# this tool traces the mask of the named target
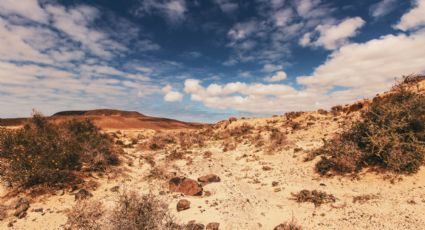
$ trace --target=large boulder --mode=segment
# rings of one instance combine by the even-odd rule
[[[203,189],[201,185],[197,182],[194,180],[188,178],[182,177],[175,177],[169,180],[169,190],[172,192],[177,192],[182,193],[185,195],[194,196],[198,196],[202,195]]]
[[[202,176],[198,178],[198,181],[202,183],[208,183],[219,182],[221,181],[220,177],[214,174],[207,174],[209,175]]]

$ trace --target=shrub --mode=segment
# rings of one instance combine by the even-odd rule
[[[141,230],[155,230],[178,229],[178,225],[175,224],[166,204],[157,199],[152,195],[146,195],[140,196],[133,192],[121,194],[115,208],[112,213],[111,220],[112,229],[128,230],[132,230],[136,229]]]
[[[290,220],[292,221],[281,223],[283,224],[280,224],[273,229],[275,230],[302,230],[302,227],[300,225],[299,226],[295,220]]]
[[[316,166],[318,173],[325,174],[332,170],[341,173],[350,173],[357,172],[365,167],[371,166],[399,173],[415,173],[424,162],[425,152],[425,95],[406,90],[403,84],[394,88],[392,93],[383,97],[378,97],[373,100],[367,111],[363,113],[361,121],[354,123],[351,128],[332,140],[316,151],[317,155],[323,155],[322,159]]]
[[[332,194],[328,194],[324,192],[315,190],[312,191],[308,190],[303,190],[295,194],[292,194],[294,200],[295,200],[299,203],[310,202],[314,204],[316,208],[317,207],[323,204],[328,203],[333,203],[337,200],[336,199]]]
[[[67,214],[68,219],[66,225],[66,229],[93,230],[99,230],[103,229],[101,224],[100,219],[103,216],[104,210],[103,204],[98,201],[81,201],[76,204]]]
[[[14,182],[21,186],[28,187],[39,184],[57,185],[61,185],[72,182],[75,177],[73,172],[82,170],[84,167],[88,170],[103,170],[109,165],[114,165],[118,163],[118,158],[116,154],[119,151],[113,146],[112,141],[106,134],[102,134],[90,121],[71,121],[59,124],[55,124],[50,122],[39,114],[35,114],[25,125],[23,128],[16,130],[2,130],[0,141],[0,158],[4,160],[5,164],[0,164],[0,171],[7,180]]]

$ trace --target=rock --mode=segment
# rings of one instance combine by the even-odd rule
[[[189,209],[190,207],[190,201],[186,200],[187,199],[184,199],[180,200],[177,204],[177,210],[178,212]]]
[[[28,199],[24,198],[20,198],[15,204],[15,209],[14,216],[15,216],[20,219],[26,216],[28,210],[30,206]]]
[[[205,197],[208,197],[212,195],[213,194],[209,191],[205,191],[204,194]]]
[[[42,208],[37,208],[32,210],[34,212],[42,212],[45,210]]]
[[[195,181],[191,179],[183,177],[175,177],[169,180],[169,190],[172,192],[178,192],[182,193],[186,195],[194,196],[198,196],[202,195],[203,187]]]
[[[206,229],[207,230],[219,230],[219,225],[221,224],[214,222],[207,224]]]
[[[207,174],[209,175],[202,176],[198,178],[198,181],[204,183],[208,183],[219,182],[221,181],[220,177],[214,174]]]
[[[75,192],[75,200],[82,200],[87,199],[93,196],[90,192],[84,189],[80,189],[76,194]]]
[[[280,182],[274,181],[272,183],[273,188],[274,187],[276,187],[279,183]]]
[[[273,169],[269,166],[264,166],[261,168],[265,171],[269,171]]]
[[[13,187],[12,186],[12,183],[9,181],[4,181],[3,183],[4,187],[9,188]]]
[[[4,220],[7,216],[7,207],[2,205],[0,205],[0,221]]]
[[[112,192],[118,192],[120,187],[120,185],[119,187],[118,185],[113,187],[109,190]]]
[[[194,222],[196,221],[191,221],[185,226],[185,230],[204,230],[204,227],[206,227],[202,224],[198,224]]]

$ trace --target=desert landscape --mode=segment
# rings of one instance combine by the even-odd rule
[[[425,229],[425,48],[425,0],[124,0],[0,0],[0,230],[329,230],[410,230]]]
[[[325,169],[320,167],[321,158],[318,151],[359,121],[366,119],[365,114],[378,104],[385,104],[385,98],[393,98],[400,94],[425,95],[425,77],[418,76],[409,78],[399,85],[371,100],[363,100],[351,105],[333,107],[331,111],[296,112],[262,118],[232,118],[213,124],[194,124],[158,119],[154,126],[143,114],[109,110],[102,110],[82,113],[66,112],[45,118],[47,123],[65,124],[79,116],[91,120],[100,127],[100,132],[109,136],[113,141],[117,162],[100,168],[83,167],[69,171],[79,180],[61,181],[46,181],[29,185],[3,174],[1,186],[0,229],[243,229],[420,229],[425,223],[425,174],[422,157],[417,169],[392,168],[388,165],[368,163],[349,171],[349,162]],[[139,218],[132,219],[130,210],[122,211],[123,202],[130,206],[140,200]],[[4,126],[3,130],[18,130],[32,122],[29,118],[19,126]],[[420,119],[419,131],[423,134],[424,113],[412,119]],[[2,151],[1,164],[11,164]],[[424,101],[421,95],[419,112],[424,112]],[[422,139],[419,146],[418,154],[423,154],[424,144]],[[139,117],[146,123],[134,123],[134,119]],[[2,172],[12,169],[2,166]],[[5,152],[4,137],[1,150]],[[131,223],[136,220],[144,223]],[[58,121],[59,115],[64,120]]]

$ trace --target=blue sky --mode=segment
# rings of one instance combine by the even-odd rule
[[[390,87],[396,78],[403,75],[425,73],[425,14],[425,0],[373,0],[369,1],[305,0],[254,0],[250,1],[222,0],[130,0],[123,1],[83,0],[0,0],[0,107],[0,117],[29,116],[33,107],[47,115],[62,110],[112,108],[139,111],[146,114],[192,121],[212,122],[232,116],[264,116],[298,110],[314,110],[352,102],[358,99],[370,97]]]

